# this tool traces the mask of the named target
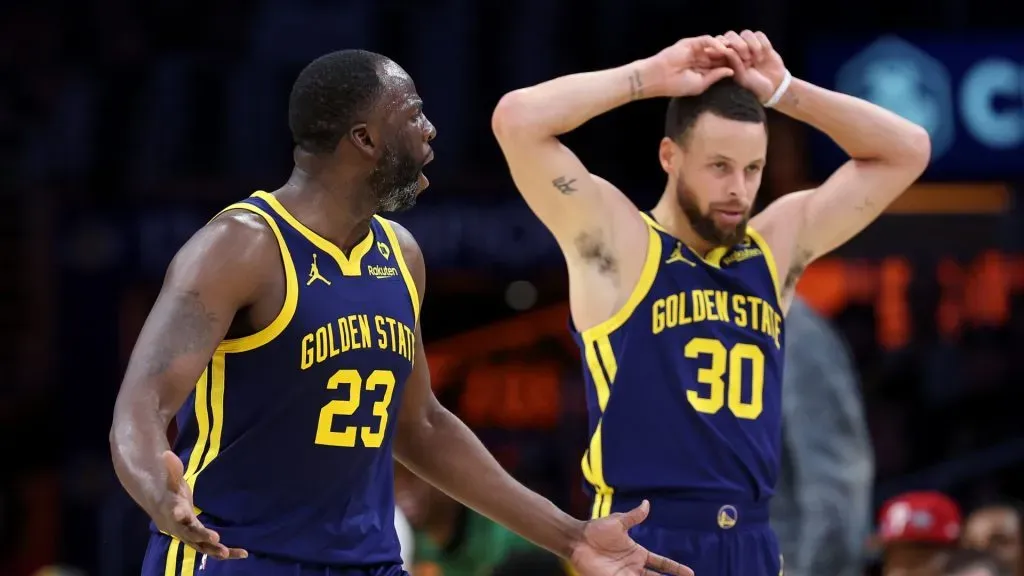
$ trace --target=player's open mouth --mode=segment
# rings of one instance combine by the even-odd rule
[[[742,221],[744,214],[742,211],[726,210],[714,210],[719,219],[729,224],[738,224]]]

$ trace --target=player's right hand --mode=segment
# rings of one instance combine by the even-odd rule
[[[191,491],[184,479],[184,467],[182,462],[172,451],[165,451],[162,457],[167,473],[167,488],[152,519],[159,530],[177,539],[201,553],[219,559],[241,559],[249,556],[245,550],[227,547],[220,543],[220,537],[218,533],[203,526],[196,515]]]
[[[651,92],[661,96],[671,97],[695,95],[704,92],[709,86],[734,73],[727,60],[729,49],[720,39],[706,35],[698,37],[683,39],[664,49],[649,60],[655,72]]]

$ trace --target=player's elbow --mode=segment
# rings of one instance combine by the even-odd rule
[[[904,141],[904,161],[907,166],[915,172],[915,177],[924,172],[928,165],[931,155],[931,144],[930,137],[925,129],[915,124],[910,127]]]
[[[536,133],[540,130],[528,94],[521,89],[506,94],[500,99],[493,112],[491,122],[492,130],[499,142],[505,142]]]

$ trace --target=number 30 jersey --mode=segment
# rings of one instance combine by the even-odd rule
[[[297,221],[272,195],[261,192],[226,209],[252,212],[263,218],[278,240],[287,292],[279,316],[255,335],[222,342],[178,417],[179,433],[174,449],[183,461],[201,521],[221,534],[222,543],[258,554],[325,566],[372,566],[402,563],[394,522],[392,438],[404,383],[412,371],[419,298],[390,222],[373,217],[368,235],[347,254]]]
[[[702,258],[644,214],[650,239],[640,280],[623,308],[607,321],[576,335],[583,359],[591,438],[582,462],[584,477],[594,492],[593,517],[609,515],[617,496],[629,501],[660,498],[757,503],[770,499],[778,472],[781,446],[781,393],[784,337],[775,266],[769,247],[753,229],[739,245],[714,249]]]

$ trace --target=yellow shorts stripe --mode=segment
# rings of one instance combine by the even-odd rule
[[[172,537],[169,544],[165,562],[164,576],[194,576],[197,569],[197,557],[198,553],[195,549],[185,545],[179,540]]]
[[[181,547],[181,543],[179,540],[172,538],[168,549],[165,564],[165,569],[164,576],[178,576],[177,572],[179,549]]]

